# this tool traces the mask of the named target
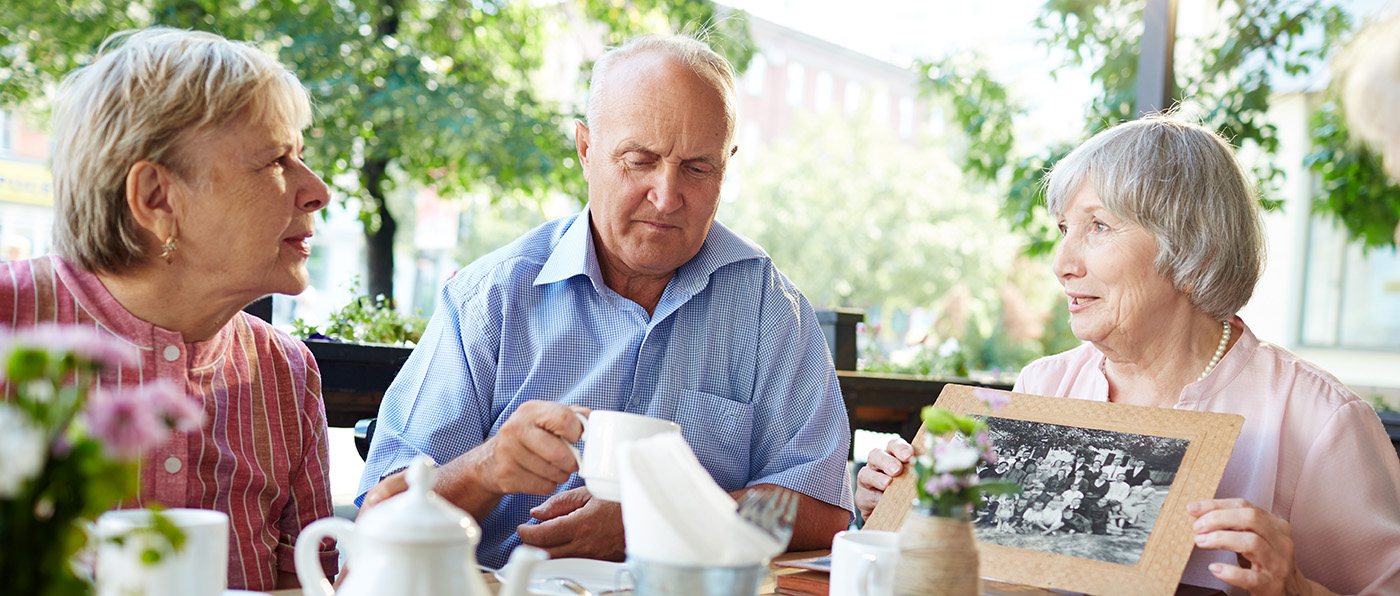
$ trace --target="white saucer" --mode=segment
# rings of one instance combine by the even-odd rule
[[[266,592],[250,591],[246,590],[226,589],[222,594],[222,596],[271,596]]]
[[[613,590],[616,572],[623,567],[622,563],[579,558],[565,558],[540,561],[532,571],[528,593],[537,596],[577,596],[577,594],[560,583],[547,581],[549,578],[564,577],[574,580],[595,594],[599,594]],[[496,578],[504,583],[506,569],[495,571]]]

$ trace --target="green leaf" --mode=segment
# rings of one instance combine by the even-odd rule
[[[942,408],[935,406],[926,406],[922,411],[922,419],[928,433],[933,436],[941,435],[956,430],[959,426],[958,420],[952,413]]]

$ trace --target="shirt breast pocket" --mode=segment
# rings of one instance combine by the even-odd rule
[[[753,428],[753,406],[708,393],[691,390],[675,390],[658,395],[648,408],[647,415],[672,420],[681,426],[683,435],[700,462],[725,491],[739,490],[748,484],[750,473],[750,450]]]

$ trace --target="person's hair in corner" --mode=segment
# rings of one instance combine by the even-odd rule
[[[55,147],[52,160],[56,215],[52,239],[57,253],[84,270],[119,273],[144,260],[140,229],[127,206],[125,180],[132,165],[144,159],[166,167],[184,183],[196,188],[208,181],[192,179],[202,168],[181,158],[185,144],[234,120],[265,121],[305,128],[312,122],[309,92],[290,71],[259,49],[209,33],[160,27],[117,32],[104,41],[92,63],[69,74],[62,83],[54,114]]]
[[[1155,268],[1179,290],[1187,293],[1193,305],[1216,320],[1226,321],[1248,302],[1265,265],[1265,238],[1257,198],[1250,181],[1227,141],[1207,128],[1162,113],[1119,124],[1096,135],[1059,161],[1044,179],[1047,208],[1057,218],[1082,185],[1089,184],[1109,212],[1143,227],[1157,241]]]
[[[608,49],[594,63],[590,77],[586,124],[591,127],[595,125],[609,95],[615,91],[610,89],[606,83],[608,75],[613,67],[631,57],[652,53],[665,55],[683,64],[718,92],[723,97],[727,131],[726,146],[732,143],[736,124],[736,86],[734,69],[727,59],[712,50],[707,44],[693,36],[647,34],[632,39],[620,46]]]
[[[1336,60],[1333,65],[1342,104],[1350,132],[1365,139],[1367,143],[1379,149],[1384,148],[1388,139],[1400,133],[1400,116],[1395,115],[1400,103],[1400,15],[1368,26],[1358,33]]]

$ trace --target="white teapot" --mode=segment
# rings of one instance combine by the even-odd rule
[[[436,470],[430,457],[424,455],[415,459],[406,471],[408,490],[385,501],[367,512],[355,523],[339,518],[321,519],[307,526],[297,538],[294,557],[297,574],[305,596],[382,596],[388,594],[408,596],[491,596],[476,564],[475,549],[481,537],[481,529],[471,516],[432,491],[436,478]],[[524,596],[534,564],[548,557],[545,552],[535,547],[521,546],[515,549],[507,566],[507,576],[498,596]],[[347,555],[347,576],[337,591],[327,579],[319,558],[322,540],[332,536]]]

